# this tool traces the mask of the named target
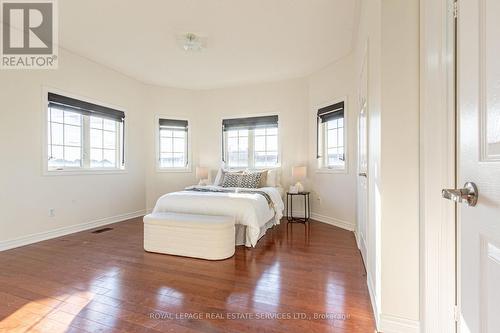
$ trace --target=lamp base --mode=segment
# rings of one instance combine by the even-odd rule
[[[298,192],[304,192],[304,186],[299,182],[298,181],[295,185],[295,188],[296,186]]]
[[[209,179],[200,179],[198,185],[201,186],[207,186],[209,183]]]

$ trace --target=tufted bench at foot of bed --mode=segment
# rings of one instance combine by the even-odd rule
[[[235,251],[235,222],[233,217],[189,214],[177,213],[154,213],[144,216],[144,249],[149,252],[153,252],[167,254],[197,258],[212,260],[219,260],[228,258],[234,255]]]

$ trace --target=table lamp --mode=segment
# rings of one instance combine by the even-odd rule
[[[209,169],[206,167],[196,167],[196,179],[199,180],[198,186],[199,185],[207,185],[208,183],[208,179]]]
[[[296,189],[297,187],[298,192],[303,192],[304,190],[304,188],[300,181],[302,181],[306,178],[307,174],[307,167],[305,166],[297,166],[292,168],[292,175],[293,179],[297,180],[297,182],[295,185]]]

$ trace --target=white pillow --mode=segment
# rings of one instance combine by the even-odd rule
[[[278,173],[278,169],[272,169],[268,170],[266,187],[267,186],[270,187],[277,187],[279,184]]]
[[[221,168],[219,168],[213,184],[213,185],[217,186],[221,186],[222,185],[223,175],[223,169]]]

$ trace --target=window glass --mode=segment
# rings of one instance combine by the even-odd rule
[[[325,162],[325,167],[334,168],[345,168],[344,141],[344,118],[338,118],[326,122],[323,126],[325,133],[324,132],[325,142],[325,151],[326,155]]]
[[[117,163],[117,158],[118,148],[117,144],[118,130],[118,122],[98,117],[91,116],[90,119],[90,168],[107,168],[116,167]]]
[[[48,114],[48,167],[51,168],[78,167],[82,167],[82,115],[49,107]]]
[[[227,162],[230,167],[249,167],[248,161],[249,141],[248,139],[249,135],[249,130],[245,129],[238,129],[236,130],[230,130],[226,132],[228,137],[227,152],[228,158]]]
[[[255,167],[262,167],[273,166],[277,165],[278,161],[278,141],[277,128],[265,128],[263,129],[256,129],[254,132],[254,163]]]
[[[278,127],[268,127],[248,129],[238,129],[228,130],[224,132],[225,138],[224,155],[227,157],[225,161],[228,166],[234,168],[252,168],[275,167],[278,165]]]

